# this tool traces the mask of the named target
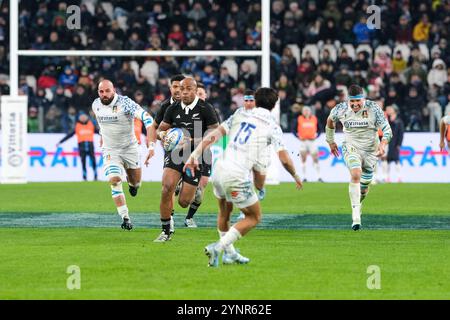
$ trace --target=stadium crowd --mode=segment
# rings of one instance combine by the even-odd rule
[[[450,43],[450,0],[423,1],[413,0],[390,1],[336,0],[271,0],[271,82],[280,95],[281,125],[284,131],[295,131],[295,121],[303,105],[311,106],[322,127],[332,107],[345,97],[347,88],[352,82],[366,88],[368,98],[378,101],[385,106],[394,105],[404,122],[407,131],[436,131],[439,118],[450,109]],[[252,50],[261,48],[261,2],[256,0],[236,1],[215,0],[175,1],[123,0],[98,1],[94,0],[42,1],[20,1],[20,49],[93,50]],[[88,113],[92,101],[96,96],[96,85],[102,77],[114,79],[119,92],[132,97],[152,113],[159,109],[159,103],[168,96],[168,77],[177,73],[193,74],[207,89],[210,101],[224,119],[243,104],[243,94],[246,88],[255,89],[260,83],[259,58],[219,57],[47,57],[20,57],[20,93],[29,95],[29,132],[69,132],[73,127],[79,112]],[[9,12],[5,2],[0,11],[0,94],[8,93],[8,76]],[[73,4],[81,7],[81,29],[69,30],[66,25],[67,7]],[[369,29],[367,7],[373,2],[381,8],[380,29]]]

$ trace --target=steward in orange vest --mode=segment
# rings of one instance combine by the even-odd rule
[[[90,159],[94,173],[94,179],[97,180],[96,162],[95,157],[94,142],[94,134],[98,132],[93,123],[86,114],[80,114],[77,122],[75,126],[75,130],[67,135],[62,139],[58,142],[57,146],[71,138],[72,136],[76,135],[78,144],[78,149],[82,164],[83,180],[87,181],[86,159],[87,155]]]

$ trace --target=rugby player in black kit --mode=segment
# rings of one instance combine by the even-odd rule
[[[181,100],[181,86],[180,82],[186,77],[181,74],[170,77],[169,88],[171,96],[165,100],[161,103],[160,108],[156,115],[154,119],[154,125],[157,130],[163,120],[165,112],[166,112],[170,105]],[[174,211],[173,208],[171,213],[170,228],[170,232],[173,233],[175,232],[174,221],[173,217]]]
[[[191,77],[187,77],[181,81],[181,101],[173,103],[165,112],[163,121],[160,124],[157,132],[163,143],[167,130],[173,127],[181,128],[185,134],[184,145],[181,151],[175,150],[171,152],[166,152],[164,159],[164,168],[162,180],[162,192],[160,206],[160,212],[162,227],[162,233],[153,241],[158,242],[164,242],[171,239],[170,226],[171,214],[173,207],[173,196],[177,184],[181,177],[183,183],[178,197],[178,201],[181,207],[186,208],[193,202],[198,184],[201,176],[201,169],[196,171],[194,176],[183,172],[184,165],[191,153],[195,148],[197,144],[201,142],[205,133],[209,129],[215,129],[218,125],[218,120],[214,108],[197,97],[197,85],[195,80]]]

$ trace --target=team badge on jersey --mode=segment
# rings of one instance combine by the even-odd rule
[[[367,110],[363,110],[362,115],[363,118],[368,118],[368,114]]]
[[[116,107],[118,106],[113,106],[112,111],[113,113],[117,113],[118,108]]]

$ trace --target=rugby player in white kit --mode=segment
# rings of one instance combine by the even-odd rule
[[[153,124],[153,118],[139,105],[134,101],[128,97],[117,94],[112,82],[105,79],[100,82],[98,86],[98,92],[99,98],[95,99],[92,105],[92,109],[97,119],[100,129],[104,173],[108,180],[111,186],[112,197],[117,208],[117,212],[122,219],[122,229],[131,230],[133,226],[129,214],[122,186],[122,177],[126,174],[127,179],[131,196],[136,196],[141,183],[142,170],[141,170],[139,146],[134,131],[134,118],[140,119],[145,125],[147,132],[147,143],[148,153],[144,164],[148,165],[150,158],[154,155],[154,151],[156,138],[156,130]]]
[[[339,121],[343,124],[344,138],[342,149],[345,163],[349,170],[351,178],[349,186],[349,193],[352,210],[352,229],[356,231],[361,228],[361,203],[367,195],[369,186],[372,180],[374,171],[378,161],[378,156],[383,155],[385,149],[392,137],[392,130],[380,106],[373,101],[365,99],[364,93],[362,88],[356,85],[350,85],[348,92],[348,101],[340,103],[333,108],[327,120],[326,129],[326,140],[330,147],[332,154],[337,157],[339,156],[339,150],[334,138],[335,128],[335,124]],[[381,143],[378,136],[378,129],[382,130],[383,134]]]
[[[220,236],[220,240],[205,247],[205,252],[209,259],[208,266],[218,267],[221,252],[228,254],[230,259],[240,263],[247,263],[250,259],[241,257],[232,244],[246,234],[261,221],[261,208],[249,174],[257,163],[261,153],[265,154],[267,146],[272,144],[280,159],[282,164],[295,180],[297,188],[302,188],[302,180],[297,174],[292,161],[282,142],[282,131],[270,112],[278,99],[276,91],[270,88],[259,88],[255,94],[256,108],[252,113],[241,109],[234,114],[207,136],[191,154],[183,169],[194,171],[200,165],[198,160],[202,155],[203,151],[225,134],[229,135],[229,141],[223,157],[217,161],[214,171],[213,179],[214,193],[219,203],[218,231]],[[234,204],[245,214],[245,218],[239,221],[228,229],[229,218]]]

